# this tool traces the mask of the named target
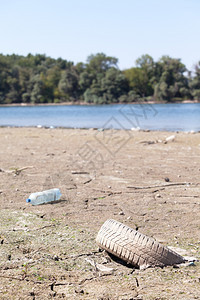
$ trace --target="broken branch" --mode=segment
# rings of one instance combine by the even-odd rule
[[[127,186],[127,188],[136,189],[146,189],[155,188],[162,187],[160,188],[165,187],[174,186],[187,185],[191,185],[191,183],[171,183],[169,184],[162,185],[146,186],[141,187],[137,186]]]

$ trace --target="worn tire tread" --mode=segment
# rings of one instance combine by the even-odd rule
[[[96,241],[99,247],[109,252],[130,264],[136,267],[147,266],[162,266],[178,264],[184,262],[183,257],[159,243],[155,240],[117,221],[110,219],[108,219],[102,226],[97,235]]]

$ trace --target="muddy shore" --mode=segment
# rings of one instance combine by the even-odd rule
[[[200,299],[200,263],[197,261],[189,266],[157,268],[138,270],[114,260],[103,252],[99,252],[95,240],[97,233],[104,221],[110,218],[117,220],[157,240],[167,246],[174,247],[182,254],[200,259],[200,133],[181,133],[108,130],[104,131],[73,129],[17,128],[0,128],[0,277],[0,299]],[[62,194],[61,202],[33,207],[25,201],[31,193],[48,189],[59,186]],[[109,272],[102,272],[93,267],[92,262],[98,263],[113,270]],[[166,143],[166,138],[172,135],[176,136]]]

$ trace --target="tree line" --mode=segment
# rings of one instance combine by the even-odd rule
[[[118,69],[118,59],[114,57],[105,55],[104,53],[98,53],[88,57],[85,64],[81,62],[76,64],[61,58],[55,59],[42,54],[22,56],[18,55],[6,55],[0,54],[0,104],[26,103],[29,104],[45,103],[80,102],[98,104],[123,103],[154,100],[152,101],[165,101],[169,102],[189,99],[194,100],[200,100],[200,62],[197,63],[193,72],[187,70],[185,65],[178,59],[167,56],[163,56],[158,61],[154,61],[150,55],[146,54],[137,59],[134,67],[124,70]]]

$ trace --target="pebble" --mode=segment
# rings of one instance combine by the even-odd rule
[[[75,293],[82,294],[84,294],[84,290],[80,288],[77,288],[75,291]]]
[[[54,255],[53,258],[53,260],[58,261],[59,261],[59,257],[56,255]]]
[[[125,214],[122,210],[121,212],[120,210],[119,215],[125,215]]]

